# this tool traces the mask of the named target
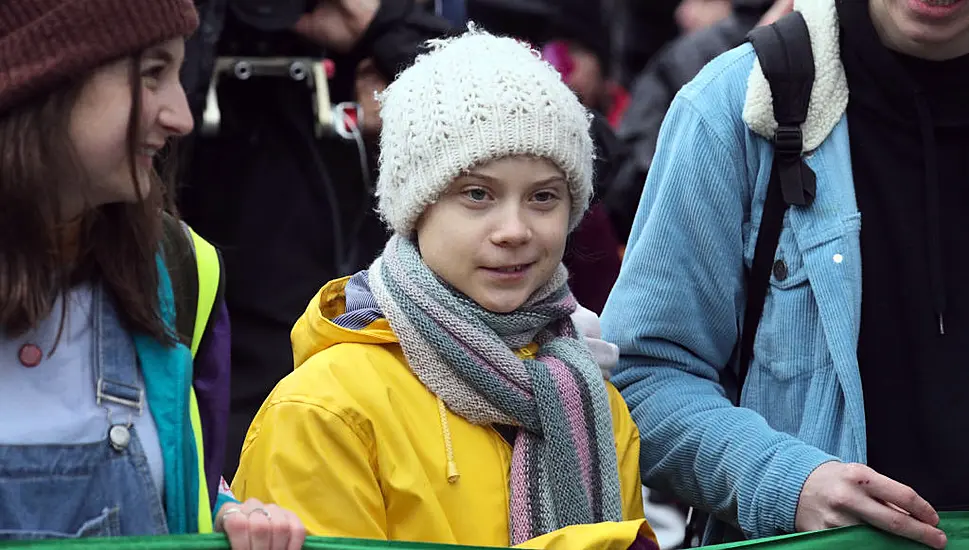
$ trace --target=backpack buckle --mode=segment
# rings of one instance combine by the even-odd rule
[[[795,155],[800,157],[803,146],[803,135],[800,127],[792,125],[780,125],[775,133],[774,144],[775,150],[786,155]]]
[[[802,157],[803,137],[800,126],[782,125],[777,130],[774,141],[776,169],[779,173],[783,199],[788,206],[810,206],[813,202],[816,191],[816,175],[804,161]]]

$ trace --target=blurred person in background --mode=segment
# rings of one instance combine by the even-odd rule
[[[704,29],[713,25],[729,16],[732,10],[731,0],[681,0],[674,13],[675,21],[683,34],[689,34]]]
[[[793,0],[733,0],[730,15],[709,27],[681,37],[664,49],[635,81],[631,89],[631,99],[617,132],[626,152],[613,180],[607,196],[603,198],[616,234],[623,243],[628,237],[650,165],[654,155],[661,124],[677,92],[698,74],[702,67],[717,56],[743,43],[748,32],[757,25],[772,22],[793,8]]]
[[[554,9],[547,36],[542,46],[543,57],[559,70],[565,82],[577,95],[582,103],[594,113],[593,134],[597,149],[596,183],[597,197],[609,188],[623,153],[613,131],[621,118],[628,102],[628,93],[610,78],[611,48],[609,30],[603,5],[598,1],[576,0],[548,0]],[[565,259],[570,270],[572,288],[582,304],[600,314],[618,274],[620,266],[620,242],[615,235],[606,208],[597,200],[576,232],[572,235]]]

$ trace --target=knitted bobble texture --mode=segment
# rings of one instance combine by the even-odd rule
[[[379,212],[388,225],[399,235],[411,236],[418,218],[462,172],[488,161],[514,155],[526,155],[549,159],[560,168],[567,178],[572,199],[570,231],[581,221],[592,195],[594,149],[590,132],[591,116],[555,70],[533,50],[512,38],[498,37],[473,28],[457,38],[430,41],[430,51],[422,55],[380,95],[382,121],[380,167],[377,189]]]

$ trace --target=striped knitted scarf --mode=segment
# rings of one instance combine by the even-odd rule
[[[621,501],[614,434],[606,388],[600,371],[569,317],[577,305],[567,285],[567,271],[561,265],[552,279],[513,314],[492,313],[446,285],[424,264],[414,243],[395,235],[369,270],[369,282],[376,302],[397,336],[410,367],[423,384],[457,414],[477,425],[505,424],[520,427],[513,446],[511,474],[510,539],[514,545],[567,526],[621,520]],[[520,359],[513,351],[534,342],[540,346],[533,359]]]

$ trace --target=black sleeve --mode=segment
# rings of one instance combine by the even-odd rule
[[[372,57],[377,68],[388,80],[392,80],[405,68],[412,64],[418,53],[421,45],[429,39],[438,38],[454,34],[456,30],[444,19],[424,11],[416,7],[414,0],[381,0],[381,5],[371,25],[355,47],[353,56],[359,59]]]

